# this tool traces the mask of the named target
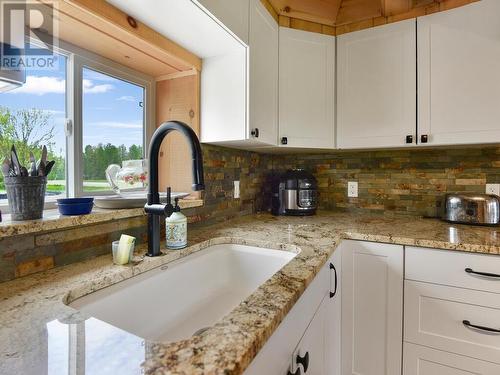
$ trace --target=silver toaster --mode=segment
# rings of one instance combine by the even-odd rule
[[[451,222],[468,224],[487,225],[496,225],[500,223],[500,197],[495,195],[477,194],[467,194],[446,194],[444,202],[442,219]]]

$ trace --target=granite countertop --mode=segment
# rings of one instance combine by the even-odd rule
[[[434,219],[386,218],[375,216],[324,212],[312,217],[273,217],[267,214],[252,215],[216,225],[196,228],[189,233],[190,247],[181,251],[168,251],[165,256],[147,259],[132,266],[113,266],[110,255],[36,274],[0,284],[0,374],[47,374],[66,373],[105,374],[137,374],[143,369],[146,374],[241,374],[287,314],[343,238],[494,254],[500,254],[500,233],[498,227],[478,227],[448,224]],[[215,243],[239,243],[286,250],[300,248],[299,254],[230,313],[199,336],[177,342],[150,342],[98,320],[83,315],[65,304],[77,298],[209,246]]]

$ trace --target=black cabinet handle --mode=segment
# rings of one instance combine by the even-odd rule
[[[305,373],[307,372],[309,364],[309,352],[306,352],[304,356],[302,357],[299,355],[297,355],[296,359],[296,363],[302,365]]]
[[[259,136],[259,130],[260,129],[256,128],[251,131],[251,135],[256,138],[260,137]]]
[[[406,144],[412,144],[413,142],[413,135],[407,135],[406,138]]]
[[[289,370],[287,374],[288,375],[301,375],[301,372],[300,367],[297,367],[297,370],[294,372],[293,373]]]
[[[500,274],[491,273],[485,272],[481,272],[475,271],[470,268],[465,268],[465,272],[471,274],[494,278],[500,278]]]
[[[282,137],[281,140],[281,144],[283,145],[287,145],[288,142],[287,137]]]
[[[335,266],[331,263],[330,262],[329,268],[334,271],[334,282],[335,280],[334,292],[330,291],[330,295],[329,293],[330,298],[332,298],[336,295],[337,289],[338,284],[337,273]]]
[[[421,136],[421,143],[427,143],[428,141],[428,135],[424,134],[422,135]]]
[[[488,327],[471,324],[470,321],[466,320],[463,320],[462,324],[468,328],[470,328],[475,329],[492,333],[499,333],[500,335],[500,329],[496,329]]]

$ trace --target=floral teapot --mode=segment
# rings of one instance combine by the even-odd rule
[[[107,181],[111,186],[113,190],[118,194],[130,191],[145,191],[148,185],[148,173],[147,160],[126,160],[122,162],[122,167],[116,164],[109,165],[105,172]]]

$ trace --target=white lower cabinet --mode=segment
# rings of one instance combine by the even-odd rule
[[[328,265],[330,269],[330,291],[326,306],[326,332],[325,346],[327,349],[325,352],[325,374],[330,375],[341,375],[341,319],[342,307],[341,303],[342,277],[342,245],[336,249]]]
[[[492,255],[471,254],[433,249],[406,247],[405,252],[405,274],[404,361],[404,375],[427,375],[500,374],[500,287],[500,258]]]
[[[500,375],[500,256],[471,254],[460,252],[360,241],[344,240],[309,286],[246,371],[246,375],[490,375]]]
[[[327,308],[329,297],[325,296],[323,300],[309,325],[299,343],[295,349],[292,357],[290,373],[298,375],[304,373],[311,375],[322,375],[326,374],[326,340]]]
[[[331,342],[335,342],[330,335],[332,331],[329,325],[337,319],[340,319],[340,315],[330,316],[331,311],[331,305],[341,294],[335,294],[335,270],[338,275],[339,269],[329,267],[339,259],[338,248],[333,255],[312,282],[246,370],[244,375],[285,375],[289,374],[300,375],[328,375],[336,373],[329,370],[330,362],[326,361],[331,350],[329,346]],[[339,330],[335,334],[340,335]]]
[[[407,280],[405,284],[405,340],[411,342],[428,346],[435,348],[500,364],[500,294],[472,290]]]
[[[468,357],[409,343],[404,343],[404,364],[403,375],[468,375],[496,375],[500,374],[500,366],[489,362],[483,361]]]
[[[345,241],[341,243],[342,253],[342,375],[401,375],[403,298],[403,246],[357,241]]]

